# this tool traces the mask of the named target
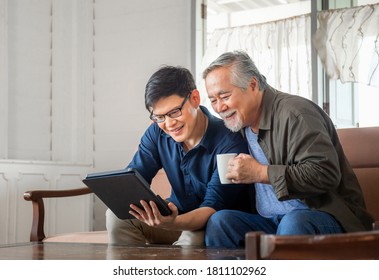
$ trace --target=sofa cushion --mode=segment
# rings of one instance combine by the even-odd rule
[[[379,221],[379,167],[375,168],[354,168],[355,173],[361,186],[365,201],[367,209],[372,216],[374,217],[375,221]]]
[[[379,221],[379,147],[379,127],[366,127],[362,128],[353,128],[339,129],[337,130],[342,147],[346,156],[356,175],[361,186],[368,212],[373,216],[376,221]]]
[[[379,167],[379,127],[367,127],[363,128],[355,128],[339,129],[337,130],[341,144],[343,148],[345,154],[350,164],[354,168],[362,168]]]
[[[105,231],[92,231],[90,232],[81,232],[73,233],[61,234],[47,237],[42,241],[45,242],[64,242],[83,243],[101,243],[106,244],[108,243],[108,239],[107,232]]]

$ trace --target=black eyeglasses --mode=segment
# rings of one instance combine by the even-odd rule
[[[165,121],[166,117],[167,116],[171,118],[177,118],[181,116],[182,114],[182,109],[189,97],[190,97],[191,93],[189,93],[185,98],[179,108],[174,109],[163,115],[154,115],[153,112],[151,112],[150,117],[151,120],[157,123],[161,123]]]

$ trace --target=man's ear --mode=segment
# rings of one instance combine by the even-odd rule
[[[197,107],[200,105],[201,100],[199,91],[196,89],[194,89],[191,94],[190,99],[191,97],[191,101],[192,101],[194,106]]]
[[[252,77],[249,85],[250,88],[253,92],[258,91],[259,91],[259,85],[257,79],[254,77]]]

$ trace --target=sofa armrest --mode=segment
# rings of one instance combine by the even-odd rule
[[[44,231],[44,222],[45,214],[44,203],[43,198],[50,198],[69,197],[93,193],[89,188],[85,187],[86,188],[82,188],[63,190],[38,190],[28,191],[24,193],[24,199],[32,202],[33,214],[33,218],[31,231],[30,236],[30,241],[42,241],[46,237]]]
[[[379,245],[379,231],[362,231],[360,232],[334,234],[310,235],[282,235],[266,234],[259,232],[248,232],[245,237],[246,245],[245,251],[246,253],[246,259],[261,259],[312,260],[341,260],[378,259],[379,253],[377,249]]]

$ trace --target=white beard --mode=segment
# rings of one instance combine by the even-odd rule
[[[234,110],[233,112],[221,113],[220,114],[220,115],[224,121],[225,126],[230,130],[233,132],[237,132],[241,130],[243,127],[243,123],[238,114],[234,114],[234,116],[230,119],[225,118],[230,115],[236,112]]]

